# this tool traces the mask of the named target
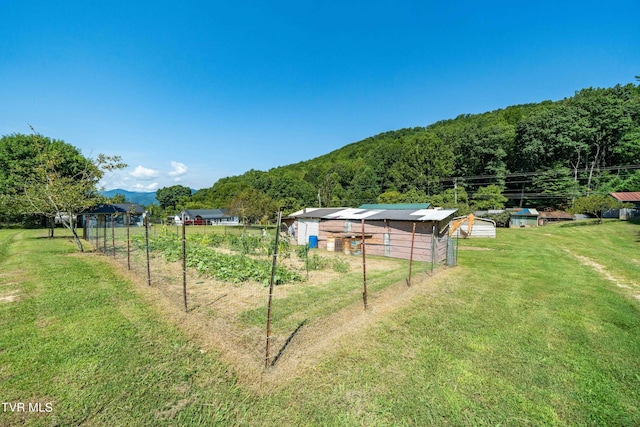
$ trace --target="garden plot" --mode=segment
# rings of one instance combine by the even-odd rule
[[[257,367],[264,365],[268,291],[268,285],[271,271],[273,240],[268,236],[250,236],[192,235],[187,238],[186,247],[188,317],[195,317],[222,350]],[[304,247],[290,246],[287,241],[280,242],[275,279],[278,284],[274,289],[270,345],[273,350],[271,359],[279,359],[288,351],[304,351],[298,345],[309,346],[327,334],[332,324],[344,326],[349,323],[349,317],[364,313],[363,300],[364,279],[362,257],[316,249],[308,250]],[[152,284],[178,307],[183,301],[182,240],[173,233],[160,233],[149,240]],[[366,256],[366,264],[368,297],[371,305],[393,297],[393,291],[382,292],[394,285],[405,289],[409,263],[405,260]],[[132,261],[138,274],[145,269],[140,265],[146,262],[143,239],[136,237],[133,241]],[[414,262],[413,271],[417,286],[430,264]]]

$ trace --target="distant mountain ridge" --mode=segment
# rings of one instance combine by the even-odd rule
[[[158,202],[156,198],[156,192],[135,192],[129,191],[122,189],[113,189],[101,192],[103,196],[109,198],[113,197],[117,194],[121,194],[125,196],[125,201],[132,203],[137,203],[145,206],[156,203],[157,204]]]

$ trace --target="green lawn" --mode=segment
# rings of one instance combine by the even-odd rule
[[[51,404],[51,413],[12,412],[0,406],[0,425],[369,425],[640,426],[640,225],[610,220],[601,225],[584,223],[515,230],[498,230],[498,239],[460,241],[459,267],[432,279],[435,292],[419,294],[407,305],[353,336],[344,337],[337,347],[323,356],[320,362],[285,381],[275,382],[268,372],[251,384],[213,352],[204,352],[152,304],[99,257],[75,254],[73,243],[65,239],[44,239],[42,231],[0,230],[0,298],[10,295],[16,300],[0,300],[0,401]],[[324,314],[330,293],[313,295]]]

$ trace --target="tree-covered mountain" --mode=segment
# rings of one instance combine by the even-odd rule
[[[628,84],[611,88],[584,89],[563,100],[512,106],[481,114],[463,115],[426,126],[386,132],[349,145],[311,160],[263,171],[251,170],[241,175],[220,179],[210,188],[198,190],[191,198],[191,202],[221,208],[231,206],[250,194],[265,196],[277,206],[289,212],[304,206],[355,206],[369,202],[417,202],[428,201],[440,205],[463,205],[486,199],[495,188],[509,199],[508,204],[542,207],[568,207],[575,197],[598,192],[640,190],[640,86]]]
[[[126,203],[137,203],[141,205],[146,206],[152,204],[157,204],[158,202],[156,198],[156,192],[137,192],[129,191],[122,189],[114,189],[110,190],[102,191],[102,195],[107,198],[110,199],[119,194],[123,196]]]

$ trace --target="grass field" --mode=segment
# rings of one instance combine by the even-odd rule
[[[532,229],[498,230],[498,239],[460,241],[459,266],[431,278],[403,304],[387,312],[372,312],[362,328],[343,336],[293,376],[279,370],[248,378],[214,349],[188,334],[138,283],[129,281],[100,256],[75,254],[73,243],[64,238],[45,239],[46,231],[0,230],[0,401],[0,425],[358,425],[501,425],[512,426],[551,425],[640,426],[640,225],[628,222],[608,221],[601,225],[583,222]],[[330,293],[314,295],[323,311]]]

